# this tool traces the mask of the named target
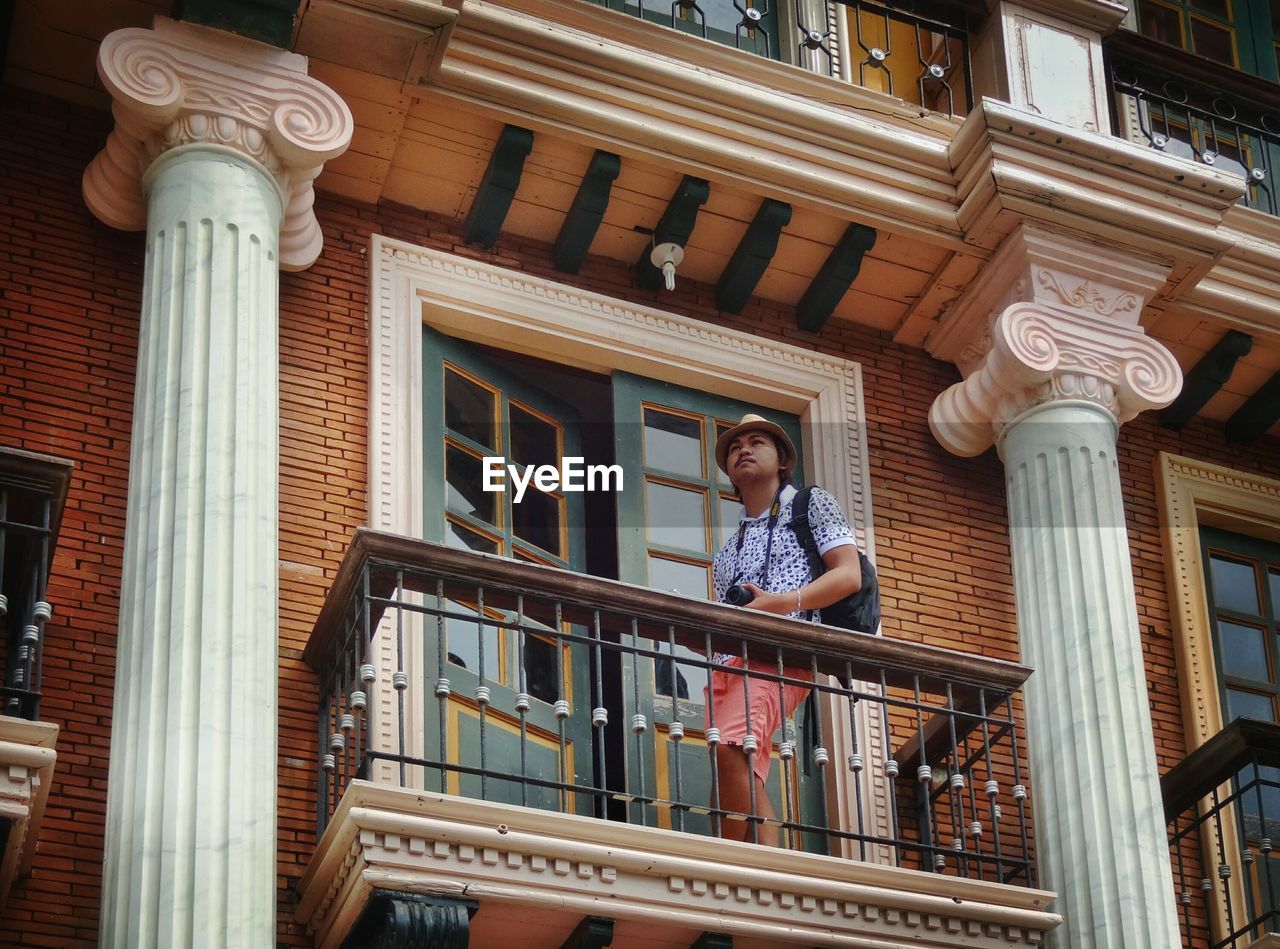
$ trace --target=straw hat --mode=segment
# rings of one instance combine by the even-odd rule
[[[730,445],[736,437],[747,431],[757,430],[765,432],[775,437],[783,450],[782,463],[790,470],[794,470],[797,462],[797,453],[789,437],[780,426],[756,414],[749,413],[744,415],[739,423],[721,434],[716,441],[715,454],[718,467],[727,474],[727,457]]]

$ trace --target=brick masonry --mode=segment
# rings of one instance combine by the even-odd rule
[[[0,926],[0,945],[89,946],[96,943],[114,662],[142,256],[142,237],[114,232],[93,219],[79,198],[80,173],[105,140],[110,124],[106,115],[6,88],[0,106],[0,213],[0,444],[64,456],[77,462],[48,596],[55,606],[46,652],[44,717],[62,727],[58,766],[32,875],[17,886]],[[281,944],[308,946],[307,936],[292,920],[295,884],[313,847],[315,678],[301,659],[303,648],[351,532],[366,519],[367,245],[374,232],[565,280],[551,266],[549,244],[504,238],[491,254],[462,245],[459,224],[405,208],[360,206],[321,196],[317,206],[326,237],[325,254],[310,271],[281,276],[281,356],[279,902]],[[737,318],[715,311],[712,288],[682,281],[676,294],[638,292],[626,265],[594,259],[567,282],[857,360],[863,364],[876,536],[888,635],[1009,659],[1018,658],[1002,469],[993,451],[971,460],[947,455],[927,431],[927,408],[938,392],[959,378],[955,369],[873,331],[840,322],[817,336],[796,331],[788,308],[755,301]],[[1183,741],[1152,471],[1156,451],[1169,450],[1280,478],[1280,439],[1266,437],[1249,449],[1228,448],[1220,424],[1198,420],[1176,435],[1147,418],[1126,425],[1121,438],[1121,469],[1161,770],[1182,757]]]

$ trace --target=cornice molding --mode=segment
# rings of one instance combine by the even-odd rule
[[[1280,283],[1275,279],[1280,270],[1280,218],[1251,208],[1237,206],[1230,209],[1224,219],[1224,231],[1232,244],[1204,278],[1181,295],[1178,302],[1251,333],[1280,334]]]
[[[958,222],[970,243],[993,248],[1016,221],[1029,221],[1087,236],[1115,252],[1143,254],[1172,266],[1174,279],[1198,279],[1231,245],[1233,238],[1220,227],[1225,215],[1243,193],[1243,180],[1210,167],[1175,158],[1122,139],[1076,129],[990,99],[983,99],[968,117],[950,147],[957,178]]]
[[[692,928],[780,942],[829,942],[833,932],[877,945],[954,946],[959,939],[972,946],[1038,945],[1061,918],[1045,911],[1053,893],[734,842],[356,781],[349,786],[299,885],[298,916],[323,948],[339,944],[373,887],[445,894],[466,890],[468,897],[556,907],[570,913],[591,912],[607,899],[611,918],[679,922]]]
[[[91,211],[106,224],[128,231],[146,228],[145,170],[162,154],[187,145],[213,145],[258,166],[276,182],[282,202],[280,261],[283,269],[304,269],[317,258],[323,241],[312,207],[312,182],[327,161],[343,153],[350,142],[354,126],[350,110],[334,91],[307,76],[305,58],[217,30],[158,18],[152,29],[128,28],[109,33],[98,50],[98,73],[112,98],[116,125],[103,149],[85,172],[82,193]]]
[[[11,717],[0,717],[0,818],[12,821],[4,849],[0,854],[0,911],[4,907],[15,879],[30,872],[57,758],[55,747],[60,728],[50,723],[31,722]]]

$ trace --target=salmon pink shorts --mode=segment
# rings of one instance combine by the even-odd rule
[[[708,728],[712,726],[712,712],[714,712],[714,726],[719,730],[722,743],[741,747],[747,734],[755,735],[757,747],[752,770],[762,783],[766,782],[771,764],[770,742],[781,726],[784,717],[790,717],[811,691],[807,688],[734,672],[715,670],[711,675],[707,719]],[[777,664],[766,661],[751,661],[747,669],[777,675]],[[806,670],[784,667],[783,674],[790,678],[812,681],[812,674]],[[730,657],[723,662],[724,666],[741,669],[743,664],[741,657]],[[749,692],[749,715],[744,690]]]

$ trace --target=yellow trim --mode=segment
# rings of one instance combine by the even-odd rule
[[[451,753],[448,760],[449,764],[462,764],[457,755],[460,745],[460,721],[464,712],[471,713],[471,717],[478,718],[478,707],[472,700],[456,695],[451,695],[448,704],[449,710],[447,732],[449,746]],[[559,751],[559,736],[526,721],[526,736],[530,742],[552,752],[558,759]],[[519,737],[519,720],[489,707],[486,713],[486,727],[495,727]],[[575,772],[574,742],[566,737],[565,744],[565,782],[572,783]],[[460,774],[454,770],[448,773],[448,785],[449,793],[460,796]],[[567,796],[566,809],[568,813],[576,813],[576,795],[571,792]],[[514,771],[507,762],[500,770]],[[478,760],[466,763],[470,766],[478,764]]]
[[[1280,541],[1280,481],[1161,451],[1155,461],[1156,482],[1186,747],[1189,754],[1223,729],[1223,711],[1220,701],[1199,526],[1203,524],[1267,540]],[[1219,887],[1212,888],[1218,938],[1226,931],[1226,915]],[[1238,843],[1232,835],[1221,841],[1229,865],[1241,866]],[[1245,905],[1240,878],[1234,875],[1229,882],[1233,904]],[[1210,827],[1205,829],[1204,852],[1217,853],[1218,842]],[[1236,826],[1234,819],[1226,815],[1225,826]],[[1219,790],[1221,797],[1229,794],[1228,786]]]

